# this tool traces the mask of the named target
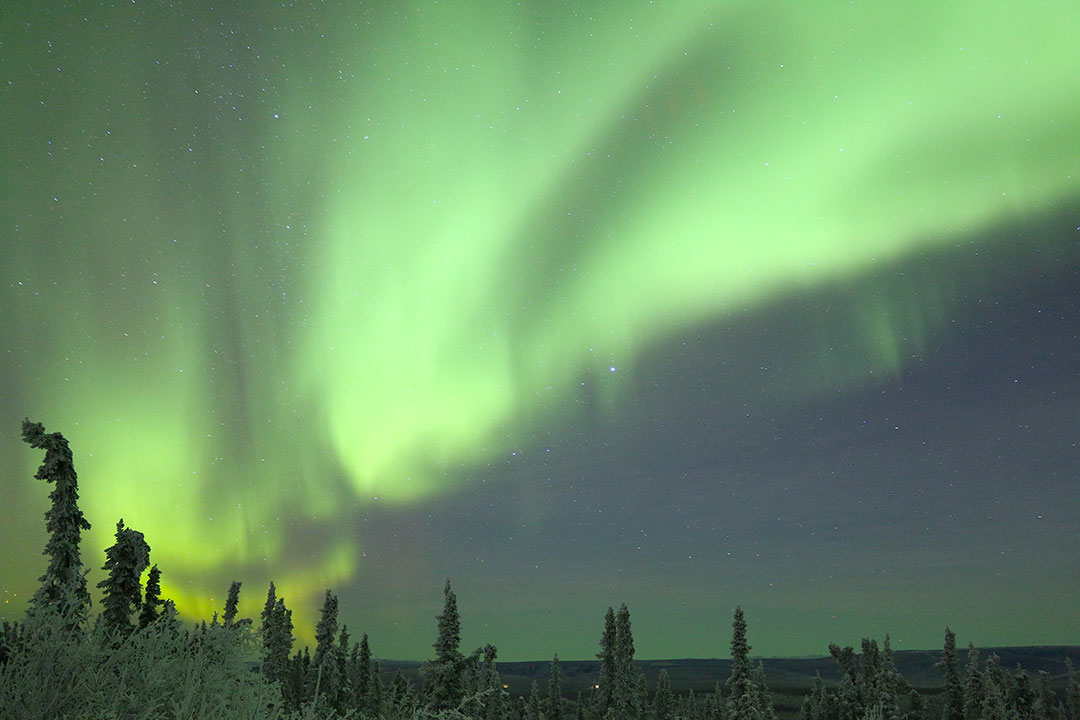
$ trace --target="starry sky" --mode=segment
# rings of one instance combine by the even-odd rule
[[[89,522],[82,550],[94,585],[117,518],[145,533],[166,594],[189,619],[207,619],[234,579],[243,581],[242,611],[256,615],[273,579],[308,643],[325,588],[334,588],[350,631],[369,633],[376,656],[427,659],[447,576],[458,594],[466,649],[493,642],[504,660],[592,657],[608,605],[631,607],[638,658],[726,656],[734,605],[745,608],[755,654],[799,656],[891,632],[895,648],[939,648],[945,624],[973,644],[1076,644],[1080,484],[1080,4],[819,2],[476,2],[60,3],[47,0],[6,12],[0,23],[0,159],[0,615],[17,618],[43,569],[48,486],[32,478],[42,456],[18,440],[24,416],[71,440]]]

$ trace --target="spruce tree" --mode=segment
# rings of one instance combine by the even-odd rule
[[[964,701],[963,714],[965,720],[981,720],[983,699],[983,689],[982,674],[979,667],[979,651],[970,643],[967,656],[963,689]]]
[[[160,581],[161,572],[156,564],[150,569],[145,587],[143,604],[138,620],[139,629],[145,628],[155,621],[160,615],[159,606],[163,606],[164,602],[160,597],[161,590]]]
[[[629,611],[626,605],[622,604],[615,617],[614,679],[611,702],[617,716],[626,720],[634,720],[639,717],[642,705],[638,695],[638,679],[633,660],[635,652]]]
[[[652,708],[652,717],[656,720],[673,720],[674,714],[674,704],[675,698],[671,687],[669,674],[665,668],[661,669],[658,677],[653,699]]]
[[[801,720],[826,720],[826,693],[820,672],[816,673],[814,683],[811,692],[805,696],[801,707],[800,716]]]
[[[541,712],[541,704],[537,680],[532,680],[531,690],[526,708],[526,720],[543,720]]]
[[[609,606],[604,616],[604,627],[600,643],[602,651],[596,655],[600,662],[600,673],[596,697],[595,709],[598,716],[603,718],[611,705],[612,693],[616,675],[616,664],[615,653],[616,643],[615,614],[613,608]]]
[[[483,648],[483,658],[481,666],[481,684],[482,690],[485,694],[484,710],[481,716],[485,720],[506,720],[506,695],[496,665],[497,650],[494,645],[488,644]]]
[[[374,705],[373,670],[372,659],[368,635],[363,633],[359,644],[352,648],[356,659],[350,662],[350,678],[358,711],[373,714]]]
[[[1065,699],[1065,707],[1068,720],[1080,720],[1080,674],[1074,666],[1072,660],[1067,658],[1066,663],[1067,672],[1066,676]]]
[[[263,644],[262,653],[262,673],[269,682],[278,681],[282,686],[283,694],[285,691],[284,686],[288,681],[289,659],[294,641],[293,634],[292,611],[286,608],[283,598],[275,598],[274,603],[269,612],[264,611],[261,632]]]
[[[117,524],[114,544],[106,550],[106,561],[103,568],[108,574],[105,580],[97,583],[103,590],[101,621],[106,633],[119,637],[128,635],[134,630],[130,617],[141,604],[142,594],[140,576],[148,564],[150,549],[142,533],[125,526],[121,518]]]
[[[460,622],[455,595],[448,579],[444,588],[444,610],[437,618],[438,636],[433,646],[436,652],[435,661],[430,661],[422,667],[427,708],[434,713],[457,708],[463,698],[462,668],[464,659],[459,650],[460,640]]]
[[[316,649],[312,657],[308,680],[310,697],[318,697],[320,701],[333,706],[337,699],[340,688],[340,676],[341,668],[338,662],[336,639],[338,627],[338,598],[328,589],[325,595],[319,621],[316,626]]]
[[[223,617],[223,623],[225,627],[231,627],[234,623],[238,610],[238,599],[240,588],[242,584],[240,581],[233,581],[228,591]]]
[[[727,706],[729,720],[761,720],[766,717],[760,704],[761,695],[754,680],[754,671],[749,660],[749,651],[752,647],[747,643],[746,633],[747,627],[741,607],[737,607],[734,616],[731,646],[732,665],[731,674],[727,682],[729,690]]]
[[[411,684],[400,669],[395,674],[390,686],[389,696],[386,703],[387,707],[387,720],[406,720],[413,717],[416,705],[414,692]]]
[[[562,720],[564,709],[564,705],[562,691],[562,679],[558,656],[556,653],[551,662],[549,684],[549,696],[546,716],[547,720]]]
[[[39,578],[40,586],[30,600],[30,610],[51,607],[62,615],[71,616],[74,622],[72,629],[85,619],[91,604],[80,554],[81,532],[91,528],[78,505],[78,482],[69,443],[61,433],[46,434],[43,425],[24,419],[21,429],[22,440],[34,448],[46,450],[44,460],[34,477],[54,485],[50,494],[51,508],[45,512],[46,529],[50,537],[43,552],[50,559],[45,573]]]
[[[946,631],[942,660],[936,666],[944,668],[946,677],[945,698],[942,720],[964,720],[964,698],[963,689],[958,670],[958,664],[955,641],[955,635],[947,626]]]

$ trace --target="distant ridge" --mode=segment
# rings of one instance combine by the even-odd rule
[[[685,693],[692,689],[696,694],[712,692],[717,682],[724,683],[730,674],[731,661],[727,659],[671,659],[635,661],[636,665],[644,672],[651,689],[661,669],[667,669],[674,692]],[[839,679],[837,664],[828,656],[794,658],[754,658],[764,663],[768,685],[773,692],[785,694],[802,694],[810,689],[818,672],[827,686],[835,686]],[[1033,676],[1042,670],[1050,674],[1053,688],[1063,687],[1067,657],[1080,667],[1080,646],[1009,646],[1011,647],[978,648],[982,662],[992,654],[998,654],[1005,670],[1014,671],[1018,663]],[[942,650],[895,650],[894,657],[896,667],[909,683],[921,690],[932,691],[944,686],[943,669],[934,667],[941,658]],[[528,694],[534,679],[545,691],[550,668],[550,660],[496,663],[500,676],[512,694]],[[599,672],[599,660],[566,660],[559,658],[564,691],[568,696],[586,690],[596,682]],[[416,681],[419,662],[385,660],[381,663],[387,683],[398,668]],[[959,649],[961,668],[966,662],[966,649]]]

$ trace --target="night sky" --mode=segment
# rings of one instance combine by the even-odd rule
[[[1079,644],[1080,492],[1080,3],[618,2],[415,2],[139,3],[18,3],[0,16],[0,614],[18,618],[43,569],[48,486],[32,477],[43,456],[18,440],[24,416],[70,438],[90,531],[82,551],[95,585],[118,518],[146,534],[167,595],[190,620],[221,609],[230,580],[243,580],[242,611],[255,616],[273,579],[308,641],[326,588],[340,595],[342,620],[383,658],[430,658],[445,577],[457,590],[465,650],[493,642],[503,659],[586,658],[596,653],[606,607],[629,604],[639,658],[726,656],[733,607],[743,606],[755,655],[805,655],[890,632],[896,649],[940,647],[947,623],[963,645]]]

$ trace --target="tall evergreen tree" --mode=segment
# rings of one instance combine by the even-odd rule
[[[596,713],[600,718],[604,717],[611,704],[613,688],[616,676],[616,641],[615,614],[613,608],[609,606],[605,614],[603,630],[600,643],[602,651],[596,655],[600,662],[599,681],[596,689],[595,706]]]
[[[733,638],[731,644],[732,668],[728,682],[729,694],[727,706],[729,720],[761,720],[767,716],[761,704],[762,695],[754,679],[754,671],[749,660],[749,651],[752,647],[747,643],[746,633],[747,627],[741,607],[737,607],[734,614],[733,629]]]
[[[351,669],[350,678],[358,711],[374,715],[375,705],[374,670],[368,635],[363,633],[359,644],[354,646],[355,662],[350,663]]]
[[[955,641],[955,634],[947,627],[945,631],[943,658],[936,666],[944,668],[946,676],[945,701],[942,720],[964,720],[964,698],[963,689],[958,670],[958,664]]]
[[[507,697],[496,666],[497,649],[494,645],[488,644],[483,648],[483,658],[481,668],[481,685],[485,700],[482,716],[483,720],[506,720]]]
[[[142,601],[141,574],[148,564],[150,549],[142,533],[124,526],[122,518],[117,524],[114,544],[106,550],[106,561],[102,568],[107,572],[107,578],[97,584],[103,589],[101,621],[107,633],[119,636],[130,634],[133,629],[131,617]]]
[[[61,433],[46,434],[43,425],[24,419],[21,429],[22,440],[34,448],[46,450],[44,460],[34,477],[54,485],[50,494],[51,508],[45,512],[46,527],[49,537],[43,553],[50,558],[45,574],[38,578],[41,584],[30,600],[31,609],[51,607],[65,615],[72,614],[76,625],[86,618],[91,603],[80,553],[81,532],[91,528],[78,505],[78,482],[69,443]]]
[[[308,681],[310,687],[309,696],[318,697],[323,702],[333,707],[339,695],[341,666],[338,661],[336,638],[338,629],[338,599],[328,588],[324,598],[324,602],[315,634],[316,648],[312,657]]]
[[[283,687],[287,681],[289,659],[294,641],[293,634],[292,610],[287,609],[283,598],[275,598],[273,605],[268,613],[264,611],[261,633],[263,642],[262,663],[262,674],[270,681],[279,681]],[[273,597],[272,590],[268,597]]]
[[[556,653],[551,661],[549,683],[549,696],[546,716],[547,720],[562,720],[564,709],[564,705],[562,691],[562,679],[558,656]]]
[[[428,710],[435,712],[457,708],[463,698],[463,684],[462,673],[464,658],[459,650],[460,642],[460,622],[455,595],[448,579],[444,588],[444,605],[443,612],[437,616],[438,636],[433,646],[436,652],[435,661],[430,661],[423,666],[424,688]]]
[[[634,720],[640,717],[642,705],[638,692],[638,674],[633,663],[635,651],[631,627],[630,614],[626,605],[622,604],[615,617],[615,671],[612,692],[611,704],[617,716],[625,720]]]
[[[982,674],[979,663],[979,651],[970,643],[967,656],[963,689],[964,701],[963,714],[965,720],[981,720],[983,700],[983,689]]]
[[[160,597],[161,590],[160,581],[161,572],[156,564],[150,568],[144,592],[144,598],[138,621],[139,628],[145,628],[155,621],[160,616],[159,606],[164,606],[164,601]]]
[[[675,707],[675,697],[671,687],[670,678],[666,668],[662,668],[659,674],[653,698],[652,709],[652,717],[656,720],[673,720]]]

